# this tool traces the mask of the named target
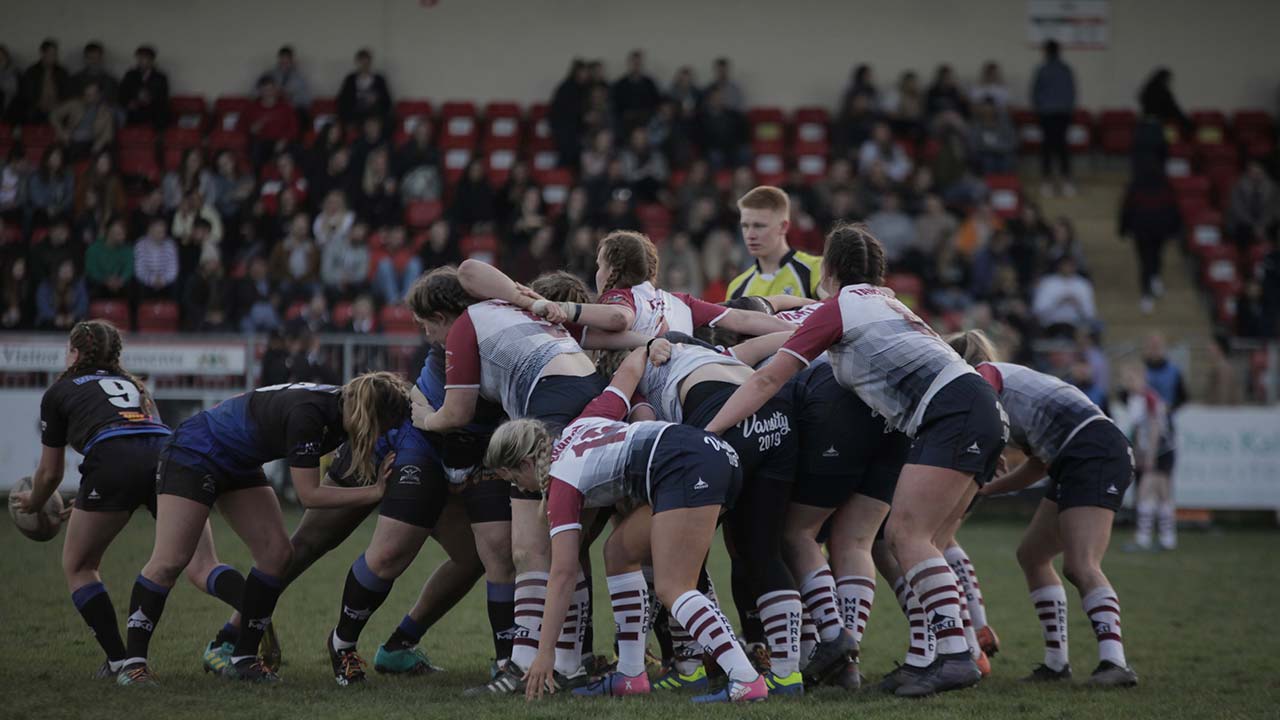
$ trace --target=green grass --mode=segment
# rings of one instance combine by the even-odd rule
[[[285,651],[284,684],[273,689],[232,685],[201,673],[199,651],[226,617],[225,607],[185,584],[173,591],[151,651],[162,686],[138,691],[87,679],[101,661],[100,651],[71,605],[59,568],[60,539],[42,545],[25,540],[6,522],[0,522],[0,577],[5,580],[0,602],[0,718],[96,717],[138,719],[188,717],[286,718],[399,717],[507,718],[512,717],[668,718],[691,710],[680,697],[590,701],[557,697],[532,706],[511,698],[462,700],[460,690],[485,680],[491,651],[481,585],[424,639],[424,647],[447,674],[415,679],[372,677],[366,688],[341,689],[333,683],[322,642],[334,623],[345,571],[366,544],[373,525],[371,520],[285,594],[275,615]],[[1273,617],[1277,610],[1280,535],[1266,529],[1184,535],[1177,553],[1129,555],[1113,551],[1105,564],[1122,600],[1124,633],[1129,659],[1141,676],[1141,686],[1131,691],[1090,692],[1080,684],[1030,688],[1015,681],[1041,659],[1039,630],[1012,554],[1022,528],[1017,522],[976,519],[961,534],[981,576],[991,623],[1000,633],[1005,649],[994,661],[994,675],[975,690],[917,702],[866,692],[853,696],[827,689],[797,701],[773,701],[755,706],[699,708],[700,717],[813,718],[815,713],[897,718],[943,717],[1004,718],[1276,718],[1280,701],[1280,671]],[[153,523],[140,513],[107,553],[103,575],[122,619],[132,580],[150,552]],[[890,592],[881,584],[863,649],[863,669],[876,679],[902,655],[905,624]],[[361,646],[367,660],[399,620],[442,553],[432,544],[397,584],[392,595],[367,628]],[[1072,593],[1072,657],[1079,679],[1096,663],[1095,641]],[[214,519],[221,558],[245,570],[248,555],[223,522]],[[607,604],[595,608],[598,649],[610,646],[612,624]],[[718,548],[712,569],[728,603],[727,562]],[[596,575],[596,598],[607,598],[602,575]]]

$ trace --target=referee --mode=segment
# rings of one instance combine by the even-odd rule
[[[821,257],[792,249],[787,242],[786,233],[789,227],[789,198],[783,190],[770,186],[759,186],[747,192],[738,202],[741,231],[748,250],[755,260],[753,266],[729,282],[727,293],[729,299],[752,296],[788,295],[818,299]]]

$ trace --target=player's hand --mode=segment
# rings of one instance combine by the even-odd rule
[[[61,521],[66,522],[70,517],[75,505],[75,497],[66,502],[60,514],[59,513]]]
[[[670,360],[672,352],[672,346],[670,342],[662,338],[657,338],[649,343],[648,348],[648,359],[649,363],[656,367],[663,365]]]
[[[515,285],[517,292],[520,297],[528,298],[534,300],[544,299],[540,294],[525,285],[517,282]]]
[[[411,416],[412,424],[417,428],[424,431],[428,429],[426,424],[429,419],[435,414],[435,410],[427,403],[418,403],[414,402],[411,408]]]
[[[1007,461],[1005,456],[1003,453],[998,457],[995,477],[1000,477],[1006,475],[1008,471]]]
[[[526,685],[526,700],[528,701],[540,699],[545,691],[553,695],[555,691],[554,676],[554,655],[539,652],[524,678]]]
[[[11,505],[17,508],[20,512],[29,514],[34,513],[40,508],[33,507],[31,501],[31,491],[23,491],[10,494],[9,501]]]

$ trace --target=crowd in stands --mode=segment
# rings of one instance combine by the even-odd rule
[[[750,262],[737,235],[736,199],[757,183],[779,184],[793,199],[792,246],[819,251],[824,230],[837,220],[863,220],[884,243],[900,296],[943,325],[982,325],[1026,361],[1031,338],[1087,338],[1100,332],[1088,269],[1069,218],[1045,216],[1014,175],[1018,153],[1028,145],[998,64],[986,63],[967,85],[950,65],[939,66],[927,84],[912,70],[883,85],[869,64],[856,66],[834,112],[809,107],[790,117],[775,109],[753,107],[726,57],[715,61],[706,80],[688,66],[662,84],[648,72],[642,51],[631,51],[622,74],[610,80],[601,60],[575,60],[547,104],[525,112],[511,104],[436,108],[395,96],[369,50],[360,50],[335,99],[316,97],[291,48],[283,47],[246,98],[220,99],[208,115],[203,100],[172,96],[155,47],[137,47],[133,65],[118,82],[104,63],[102,45],[90,42],[75,73],[63,67],[57,42],[49,39],[26,71],[0,46],[0,239],[0,328],[64,329],[94,308],[127,308],[123,323],[138,322],[158,301],[172,303],[185,330],[267,332],[298,325],[312,331],[379,332],[404,314],[393,312],[411,280],[425,269],[471,256],[492,258],[522,282],[559,267],[592,278],[598,237],[617,227],[646,231],[661,245],[662,286],[721,301],[726,283]],[[1067,129],[1077,118],[1075,78],[1055,47],[1049,47],[1030,89],[1047,184],[1043,192],[1071,192]],[[1230,193],[1227,227],[1240,243],[1275,242],[1276,189],[1262,165],[1251,165]],[[1148,246],[1179,233],[1184,219],[1176,214],[1155,231],[1144,224],[1157,214],[1150,202],[1126,214],[1125,232],[1140,238],[1145,286],[1156,295],[1159,280]],[[1276,303],[1274,271],[1243,289],[1238,312],[1243,325]],[[1185,121],[1165,79],[1142,93],[1144,109],[1166,120]]]

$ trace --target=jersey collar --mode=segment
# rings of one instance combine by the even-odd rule
[[[787,253],[779,260],[778,271],[780,271],[791,263],[797,251],[793,248],[789,248]],[[765,274],[757,258],[754,262],[757,273],[763,275]]]

